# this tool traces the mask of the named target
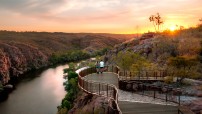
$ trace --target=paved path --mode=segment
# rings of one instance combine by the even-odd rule
[[[124,114],[177,114],[177,108],[176,106],[166,105],[155,104],[147,103],[128,102],[126,101],[119,101],[118,103],[120,108],[123,113]],[[115,85],[117,88],[118,86],[118,79],[116,74],[112,73],[107,73],[99,74],[93,73],[95,74],[91,74],[85,77],[86,79],[98,82],[102,82]]]
[[[124,114],[177,114],[177,107],[173,106],[163,105],[156,104],[144,103],[139,103],[129,102],[123,101],[119,101],[119,103],[118,103],[120,108],[123,113]]]
[[[102,82],[115,85],[118,89],[118,79],[116,74],[112,73],[105,72],[105,73],[100,74],[94,73],[84,77],[86,79],[98,82]]]

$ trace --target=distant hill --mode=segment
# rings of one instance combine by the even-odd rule
[[[88,51],[86,52],[91,53],[92,53],[98,50],[108,47],[112,47],[116,45],[117,44],[121,43],[134,37],[136,35],[114,34],[89,33],[60,33],[38,32],[22,32],[4,31],[0,31],[0,78],[2,82],[6,83],[10,78],[10,76],[16,76],[34,68],[39,68],[43,66],[47,66],[49,63],[49,58],[51,54],[58,52],[63,52],[69,50],[75,50],[75,49]]]

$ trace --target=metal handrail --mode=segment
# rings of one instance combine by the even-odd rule
[[[126,81],[130,80],[133,81],[133,79],[142,80],[146,79],[147,80],[152,79],[149,77],[154,77],[154,79],[159,80],[157,79],[163,80],[165,76],[166,77],[168,73],[168,72],[164,70],[146,70],[142,71],[131,71],[133,72],[129,71],[120,71],[118,74],[119,80]],[[173,101],[170,102],[178,103],[179,104],[178,109],[178,114],[193,114],[195,113],[188,108],[189,107],[181,106],[180,101],[180,96],[177,97],[179,97],[177,102]],[[174,91],[178,91],[179,93],[183,92],[178,88],[176,89],[171,89]],[[145,73],[145,76],[144,74],[142,78],[139,74],[139,73]],[[153,76],[149,76],[148,73],[149,71],[152,75]],[[168,101],[167,97],[165,100]],[[168,88],[170,87],[165,87]],[[140,81],[139,83],[141,83]],[[143,95],[142,93],[141,95]],[[155,98],[155,95],[154,96]]]
[[[109,105],[111,103],[109,102],[114,102],[116,106],[116,109],[113,108],[113,106],[109,106],[114,112],[116,114],[122,114],[122,113],[118,105],[118,90],[115,85],[104,83],[102,83],[85,79],[83,78],[89,74],[95,73],[95,67],[91,67],[93,68],[88,68],[83,70],[78,73],[79,77],[78,78],[78,84],[79,88],[86,92],[87,93],[94,95],[101,96],[108,98]],[[87,89],[90,87],[87,85],[91,85],[90,89],[91,88],[93,84],[94,86],[99,85],[99,89],[97,94],[97,92],[93,92],[93,88],[92,90]],[[103,95],[99,93],[103,91],[100,91],[100,86],[105,87],[107,87],[107,95]],[[119,68],[118,70],[118,67],[116,67],[112,66],[112,73],[115,70],[113,68],[117,68],[116,69],[115,71],[117,71],[113,73],[118,73]],[[108,91],[109,92],[112,91],[112,96],[110,95],[108,95]],[[109,66],[107,66],[108,71],[109,70]],[[110,91],[108,89],[111,88]],[[118,77],[118,74],[117,75]],[[86,86],[88,87],[85,87]]]
[[[120,80],[125,80],[123,79],[128,80],[163,80],[165,76],[166,77],[167,76],[167,72],[164,70],[144,70],[142,71],[120,71],[119,74]]]

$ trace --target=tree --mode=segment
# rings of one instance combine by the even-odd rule
[[[159,32],[160,25],[163,24],[163,21],[159,13],[155,14],[157,15],[151,15],[149,18],[150,22],[153,22],[153,26],[154,26],[156,32]],[[156,27],[157,25],[158,29]]]
[[[129,71],[129,70],[133,72],[134,71],[140,72],[144,70],[153,69],[151,68],[155,66],[152,64],[142,56],[136,53],[131,52],[127,51],[125,52],[119,52],[116,59],[116,62],[120,68],[121,67],[124,71]]]
[[[74,71],[75,69],[75,63],[71,62],[68,64],[69,68],[70,69]]]
[[[130,68],[131,71],[136,71],[140,72],[144,70],[146,70],[151,66],[150,62],[143,57],[138,54],[135,54],[134,57],[134,61]]]
[[[117,65],[123,69],[125,72],[125,70],[129,70],[131,66],[134,62],[134,53],[132,52],[127,51],[125,52],[119,52],[117,56],[115,62],[116,60]]]
[[[173,57],[168,60],[168,64],[170,69],[169,69],[171,76],[178,77],[179,80],[178,80],[180,84],[184,78],[193,78],[197,76],[198,74],[197,69],[196,65],[197,67],[197,63],[196,59],[192,58],[185,57],[179,56],[177,57]]]

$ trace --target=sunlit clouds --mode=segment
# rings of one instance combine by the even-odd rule
[[[177,25],[186,27],[195,26],[198,22],[199,18],[201,18],[202,8],[201,6],[202,4],[201,0],[149,0],[0,0],[0,12],[1,18],[0,25],[0,29],[6,30],[29,31],[36,31],[77,32],[100,32],[104,33],[108,32],[113,33],[136,33],[138,25],[138,31],[141,32],[153,31],[152,24],[148,21],[149,16],[158,12],[164,18],[165,23],[161,29],[169,29],[173,25]]]

